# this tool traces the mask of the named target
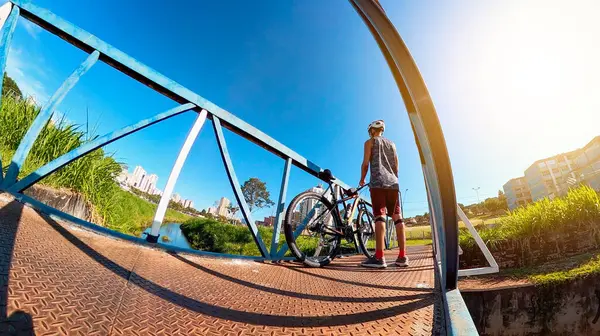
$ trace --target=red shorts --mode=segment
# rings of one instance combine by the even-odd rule
[[[395,189],[389,189],[371,188],[370,191],[371,198],[373,210],[373,214],[375,218],[385,216],[387,211],[388,216],[396,215],[400,215],[399,191]]]

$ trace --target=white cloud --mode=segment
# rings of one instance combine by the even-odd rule
[[[49,99],[50,95],[42,82],[47,76],[45,71],[37,64],[43,60],[32,57],[27,52],[20,48],[12,46],[7,59],[6,71],[9,76],[16,81],[17,84],[25,96],[31,97],[39,104],[43,104]]]
[[[39,35],[42,31],[42,28],[30,21],[26,19],[21,18],[18,22],[19,22],[21,26],[25,29],[30,36],[35,39],[38,39]]]

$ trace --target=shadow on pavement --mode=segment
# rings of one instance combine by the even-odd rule
[[[0,335],[35,335],[32,317],[31,315],[21,310],[15,311],[8,317],[8,286],[10,270],[16,239],[23,210],[23,204],[17,201],[12,201],[0,208]]]

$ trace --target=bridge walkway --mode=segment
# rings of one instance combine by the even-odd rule
[[[363,259],[359,256],[336,259],[330,267],[319,269],[307,268],[295,262],[273,263],[210,258],[172,253],[101,235],[64,222],[58,222],[14,200],[0,201],[0,335],[103,335],[399,335],[429,335],[442,333],[433,326],[441,326],[440,294],[434,288],[433,262],[431,248],[422,246],[408,248],[412,267],[405,269],[390,267],[385,270],[364,269],[356,265]],[[394,251],[390,251],[387,260],[394,260]]]

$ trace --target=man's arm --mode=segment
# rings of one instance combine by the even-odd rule
[[[367,140],[364,145],[364,154],[363,161],[361,167],[361,178],[359,184],[361,186],[365,184],[365,180],[369,167],[371,153],[372,147],[372,142],[371,140]]]

